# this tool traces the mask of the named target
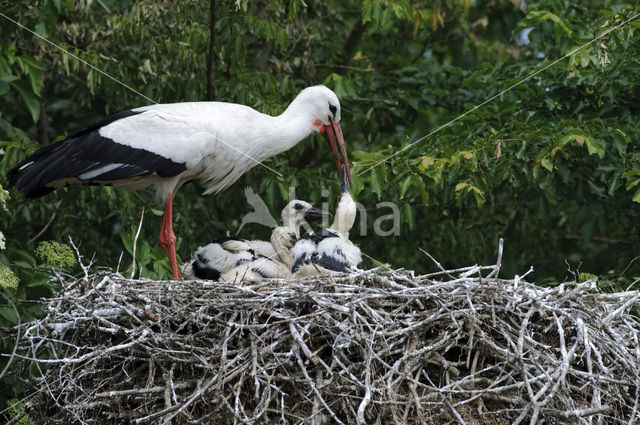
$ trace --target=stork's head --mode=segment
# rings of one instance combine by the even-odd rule
[[[316,221],[332,215],[329,212],[316,208],[307,202],[299,200],[294,200],[289,202],[282,211],[282,217],[284,226],[295,230],[297,237],[300,226],[306,223]]]
[[[323,85],[319,85],[306,88],[298,95],[298,99],[304,101],[311,114],[312,119],[311,124],[313,130],[321,133],[323,137],[327,140],[331,148],[339,174],[341,173],[341,166],[337,148],[339,147],[343,162],[347,172],[347,178],[351,184],[349,163],[342,131],[339,123],[341,116],[341,108],[340,103],[335,93]]]

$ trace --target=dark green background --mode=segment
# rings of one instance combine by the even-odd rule
[[[426,250],[448,268],[495,261],[498,238],[505,238],[503,277],[535,268],[530,278],[542,283],[566,280],[577,271],[613,279],[616,290],[632,286],[640,272],[637,256],[639,238],[640,164],[639,142],[640,22],[628,23],[369,171],[363,171],[638,13],[632,1],[373,1],[314,0],[266,1],[93,1],[89,7],[68,0],[2,1],[0,11],[158,102],[217,100],[244,103],[269,114],[279,114],[303,87],[322,83],[334,90],[341,100],[343,129],[352,162],[355,198],[367,208],[367,236],[360,236],[359,224],[352,232],[353,240],[372,258],[422,273],[436,268],[418,248]],[[116,268],[122,251],[121,271],[130,267],[132,241],[143,206],[147,206],[137,254],[144,277],[170,277],[168,263],[156,240],[162,214],[152,195],[102,188],[68,188],[32,201],[12,189],[7,212],[0,212],[0,229],[7,238],[7,249],[0,252],[0,262],[13,267],[21,282],[18,290],[4,290],[14,300],[33,299],[56,291],[45,274],[29,268],[43,263],[32,254],[40,240],[74,240],[88,259],[95,253],[95,266]],[[144,98],[0,17],[0,173],[0,184],[6,188],[5,172],[37,148],[116,111],[149,104]],[[229,228],[234,234],[249,206],[244,202],[243,189],[250,185],[266,202],[277,218],[293,185],[299,198],[334,208],[338,188],[335,167],[325,140],[316,135],[265,163],[283,174],[281,178],[258,166],[220,195],[202,198],[200,183],[185,186],[176,196],[174,221],[181,259]],[[391,212],[377,202],[394,202],[400,210],[400,235],[376,238],[373,221]],[[269,229],[252,223],[244,228],[241,236],[267,238]],[[24,321],[38,315],[38,307],[21,301],[17,303]],[[11,325],[16,320],[7,304],[1,304],[0,322]],[[531,27],[528,45],[515,43],[517,33]],[[51,224],[37,240],[30,241],[56,214]],[[2,338],[3,352],[10,351],[12,340]]]

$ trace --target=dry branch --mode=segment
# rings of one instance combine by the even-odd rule
[[[554,288],[540,288],[517,277],[511,280],[495,278],[499,264],[492,267],[469,267],[420,277],[408,272],[377,269],[350,275],[292,280],[265,280],[241,286],[204,281],[168,282],[126,279],[117,274],[99,273],[77,280],[58,275],[65,287],[57,298],[47,301],[47,317],[26,327],[20,345],[26,369],[31,361],[39,363],[43,375],[34,379],[37,394],[30,415],[37,423],[223,423],[347,423],[466,423],[628,423],[640,420],[640,359],[638,319],[627,311],[638,303],[639,292],[600,293],[593,282],[566,283]]]

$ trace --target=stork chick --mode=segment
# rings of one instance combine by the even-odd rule
[[[191,278],[230,281],[263,277],[289,277],[292,261],[290,251],[300,234],[300,227],[321,218],[328,213],[314,207],[309,203],[298,200],[292,200],[282,211],[283,226],[275,228],[272,232],[270,242],[226,237],[220,238],[209,244],[199,248],[194,254],[194,259],[183,268],[183,272],[187,278]]]
[[[349,192],[348,179],[348,173],[344,167],[342,171],[341,193],[336,210],[334,222],[328,229],[322,229],[314,233],[309,233],[300,237],[291,250],[291,254],[293,258],[292,273],[297,276],[305,276],[321,274],[327,274],[333,272],[353,272],[362,259],[360,249],[349,240],[349,231],[353,226],[357,210],[356,205]]]

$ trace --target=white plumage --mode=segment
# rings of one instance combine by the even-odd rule
[[[70,135],[67,139],[42,148],[12,169],[7,176],[9,181],[29,197],[38,197],[66,184],[104,184],[136,190],[152,186],[165,205],[165,214],[159,240],[171,261],[174,278],[180,278],[175,253],[175,238],[172,227],[172,197],[184,183],[196,179],[204,181],[206,194],[216,193],[228,187],[242,175],[265,159],[289,149],[316,130],[329,140],[337,165],[339,161],[336,142],[343,160],[349,166],[340,125],[340,105],[335,93],[323,86],[314,86],[302,90],[281,115],[273,117],[259,112],[247,106],[221,102],[193,102],[151,105],[121,112]]]
[[[297,199],[288,203],[282,211],[283,226],[275,228],[272,232],[270,242],[262,241],[251,241],[225,237],[199,248],[194,254],[194,258],[184,267],[183,272],[186,277],[203,279],[229,281],[238,281],[263,277],[271,278],[286,277],[290,274],[292,262],[290,251],[300,234],[300,227],[311,221],[320,219],[328,213],[315,208],[309,203]]]
[[[349,231],[353,225],[357,211],[356,205],[348,190],[347,173],[343,168],[342,176],[341,193],[335,215],[335,220],[329,228],[302,235],[291,250],[292,262],[292,273],[297,276],[306,276],[320,274],[326,274],[334,272],[353,272],[362,259],[360,249],[349,240]]]
[[[290,276],[290,272],[286,265],[276,259],[272,259],[267,257],[258,256],[248,262],[241,264],[222,274],[220,280],[224,282],[230,282],[237,283],[242,281],[259,279],[264,278],[285,278]]]

